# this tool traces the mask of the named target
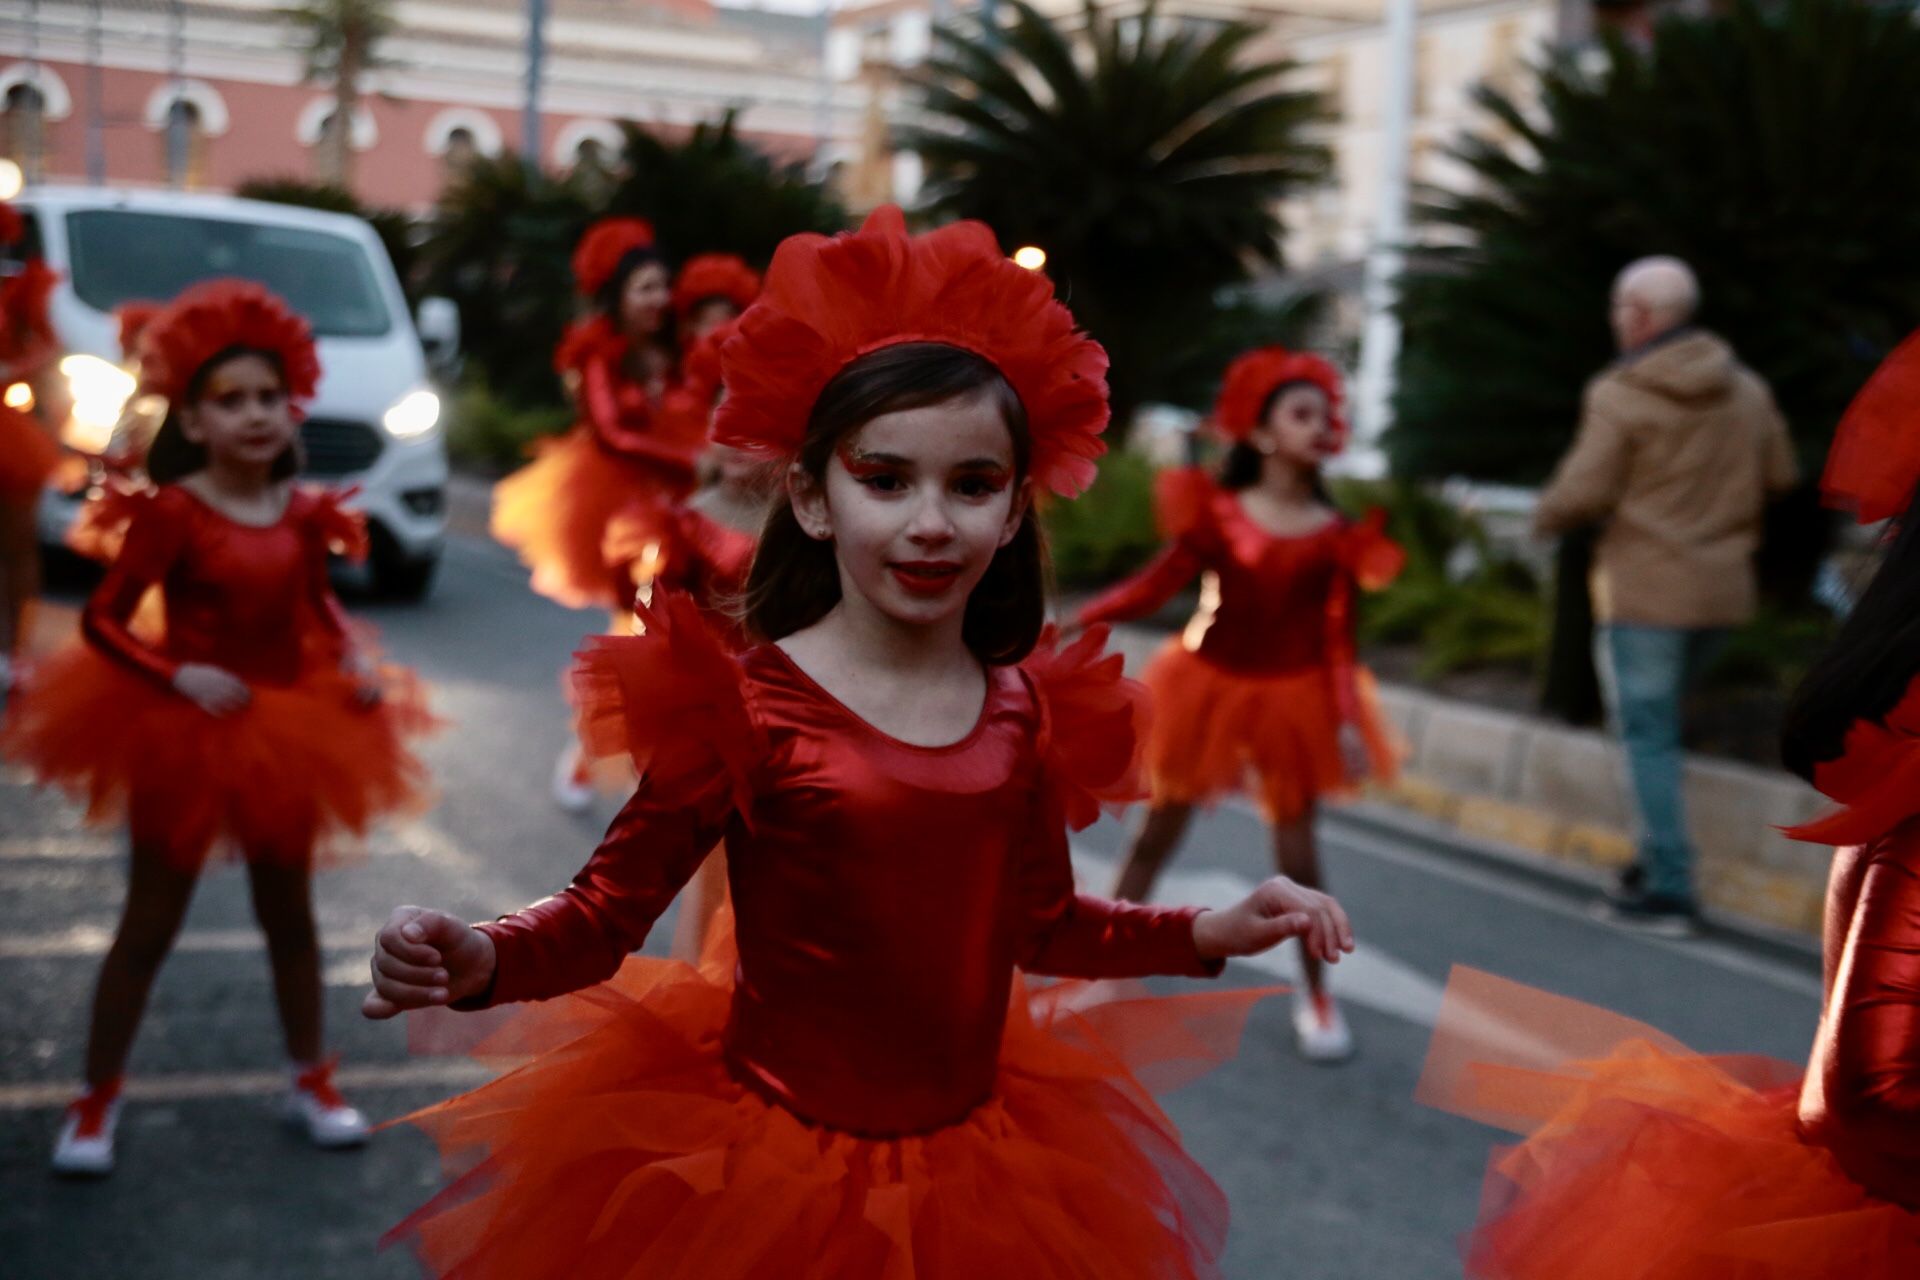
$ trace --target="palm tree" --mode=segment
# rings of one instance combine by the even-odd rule
[[[351,189],[352,181],[351,123],[363,97],[362,80],[367,73],[392,64],[379,56],[379,45],[398,28],[390,0],[304,0],[297,6],[281,10],[280,14],[300,30],[304,43],[306,80],[328,82],[336,105],[326,121],[321,139],[321,177],[327,182]]]
[[[1330,158],[1309,132],[1323,114],[1319,97],[1286,84],[1294,64],[1248,54],[1259,28],[1244,23],[1200,24],[1160,18],[1151,2],[1137,18],[1113,21],[1087,0],[1083,30],[1072,36],[1022,0],[1008,0],[1011,23],[991,33],[978,26],[937,29],[935,53],[913,78],[923,121],[900,130],[899,144],[922,155],[927,171],[926,213],[985,220],[1009,246],[1035,244],[1048,252],[1048,269],[1082,321],[1112,354],[1116,421],[1124,426],[1138,403],[1166,395],[1174,348],[1207,321],[1217,291],[1280,264],[1278,201],[1323,178]]]

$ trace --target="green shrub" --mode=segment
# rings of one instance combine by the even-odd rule
[[[496,397],[489,388],[483,372],[471,370],[456,393],[446,433],[449,453],[456,465],[491,474],[503,474],[523,463],[528,448],[536,439],[564,429],[572,418],[568,410],[544,406],[523,409]]]
[[[1146,456],[1133,450],[1117,450],[1102,459],[1099,476],[1092,488],[1078,500],[1047,502],[1043,516],[1057,582],[1067,588],[1097,587],[1135,571],[1151,557],[1160,543],[1153,508],[1154,467]]]

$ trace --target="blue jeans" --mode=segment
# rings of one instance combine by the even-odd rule
[[[1632,801],[1639,819],[1638,861],[1647,893],[1692,900],[1694,851],[1686,825],[1681,721],[1685,692],[1727,638],[1724,629],[1693,629],[1617,624],[1597,629],[1594,653],[1610,724],[1624,747]]]

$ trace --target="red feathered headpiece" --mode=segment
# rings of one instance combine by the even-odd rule
[[[761,288],[761,278],[737,255],[713,253],[694,256],[685,263],[673,285],[672,304],[677,315],[684,320],[698,306],[709,299],[724,298],[743,312],[757,297]]]
[[[9,245],[20,239],[24,235],[25,227],[23,218],[12,205],[4,201],[0,201],[0,245]]]
[[[1289,383],[1304,382],[1320,388],[1328,399],[1330,424],[1344,442],[1348,429],[1343,410],[1343,389],[1341,375],[1328,361],[1312,353],[1294,352],[1278,345],[1254,349],[1238,357],[1228,366],[1214,410],[1214,426],[1231,440],[1241,441],[1261,423],[1262,412],[1274,391]]]
[[[200,369],[212,358],[233,346],[268,352],[278,359],[289,398],[297,402],[312,399],[321,373],[315,342],[309,325],[275,294],[251,280],[219,279],[192,286],[164,307],[147,325],[140,340],[141,389],[177,404]]]
[[[117,322],[119,343],[124,356],[131,357],[136,354],[138,344],[145,330],[164,308],[164,304],[142,300],[124,302],[115,308],[113,314]]]
[[[776,251],[760,298],[740,318],[738,331],[723,346],[726,395],[715,417],[716,441],[762,454],[790,457],[799,450],[814,403],[827,384],[848,363],[883,347],[918,342],[946,344],[972,352],[993,363],[1020,397],[1030,424],[1033,475],[1040,485],[1071,498],[1090,485],[1105,446],[1099,435],[1109,421],[1105,350],[1079,330],[1043,275],[1018,267],[1004,256],[992,232],[979,222],[961,222],[910,238],[900,209],[885,205],[874,211],[860,231],[829,238],[811,234],[789,237]]]
[[[1851,511],[1861,524],[1873,523],[1900,515],[1907,509],[1920,477],[1920,331],[1901,343],[1872,375],[1847,410],[1837,428],[1821,483],[1828,504]]]
[[[723,379],[722,348],[740,326],[737,317],[717,327],[694,344],[682,358],[681,385],[704,404],[712,405],[720,393]]]
[[[591,226],[576,246],[572,259],[572,269],[578,292],[588,299],[597,296],[613,277],[622,260],[633,251],[654,248],[655,236],[651,223],[643,219],[628,217],[613,217],[600,220]]]

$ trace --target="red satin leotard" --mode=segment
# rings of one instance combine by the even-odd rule
[[[803,1118],[855,1133],[886,1135],[930,1131],[958,1122],[992,1093],[1014,966],[1057,976],[1215,975],[1221,966],[1200,960],[1191,935],[1194,911],[1122,904],[1075,894],[1062,809],[1044,782],[1048,714],[1031,678],[1018,669],[994,668],[977,727],[952,746],[930,748],[899,743],[854,716],[771,645],[748,650],[734,670],[755,745],[732,749],[732,782],[709,740],[729,735],[675,712],[685,744],[666,746],[588,864],[564,892],[482,928],[494,941],[498,960],[491,992],[472,1004],[547,998],[598,983],[614,973],[717,840],[726,838],[740,957],[724,1051],[734,1074]]]
[[[282,519],[269,526],[249,526],[224,516],[180,486],[164,486],[144,506],[127,533],[124,546],[82,613],[83,632],[95,648],[119,663],[169,688],[180,665],[197,662],[220,667],[249,682],[288,686],[300,676],[306,661],[305,644],[316,633],[337,647],[346,637],[346,621],[327,579],[327,558],[335,511],[326,498],[295,488]],[[129,623],[147,589],[162,586],[166,621],[164,641],[151,645],[129,630]]]

